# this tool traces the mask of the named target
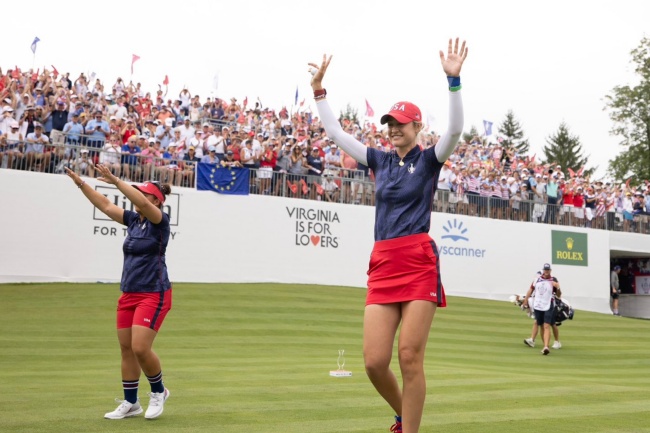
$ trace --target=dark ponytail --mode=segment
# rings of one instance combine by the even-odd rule
[[[169,195],[171,192],[171,185],[166,183],[164,184],[160,184],[156,183],[155,185],[159,188],[163,195]]]

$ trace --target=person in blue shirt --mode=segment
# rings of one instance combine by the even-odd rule
[[[136,143],[135,137],[131,137],[122,147],[121,155],[122,171],[127,180],[136,180],[140,179],[142,172],[142,168],[140,162],[140,155],[142,150]]]
[[[79,113],[75,112],[72,115],[72,120],[66,123],[62,131],[66,138],[66,143],[68,144],[81,145],[81,137],[84,133],[84,129],[83,125],[79,121]]]
[[[332,58],[324,55],[321,64],[309,63],[317,109],[328,137],[360,163],[368,166],[375,174],[376,191],[375,222],[374,231],[375,243],[370,259],[368,274],[368,288],[364,318],[364,359],[366,372],[375,388],[397,414],[391,431],[401,433],[416,433],[421,422],[426,390],[424,367],[425,349],[436,308],[447,306],[441,280],[437,247],[429,235],[432,206],[441,167],[454,150],[463,130],[464,117],[460,87],[460,71],[468,53],[465,43],[450,39],[446,56],[440,51],[440,60],[449,84],[449,121],[448,130],[435,146],[423,150],[417,143],[417,136],[423,129],[422,113],[414,103],[403,101],[394,104],[381,119],[381,124],[387,124],[388,136],[394,149],[387,152],[365,146],[343,130],[335,114],[328,104],[322,81]],[[395,336],[401,321],[401,330],[398,339],[399,364],[403,380],[401,389],[390,367]]]
[[[124,399],[114,411],[104,414],[106,419],[121,419],[137,415],[143,412],[138,399],[139,378],[143,371],[149,382],[151,388],[149,405],[145,414],[146,419],[156,418],[162,414],[165,402],[170,392],[163,384],[160,358],[152,349],[153,343],[164,320],[172,305],[172,285],[169,279],[166,264],[166,250],[170,236],[170,217],[161,209],[172,188],[167,184],[147,183],[140,185],[131,185],[114,176],[107,166],[97,165],[99,180],[115,186],[134,206],[135,211],[126,210],[116,205],[84,181],[73,171],[66,167],[66,173],[91,203],[114,221],[127,226],[127,234],[123,246],[124,261],[120,287],[122,292],[117,305],[117,334],[121,352],[121,370]]]
[[[85,126],[85,131],[88,136],[86,142],[87,146],[91,148],[100,149],[104,147],[106,137],[110,135],[110,127],[107,121],[103,117],[103,113],[97,110],[94,114],[94,118],[88,121]],[[98,153],[93,151],[90,155],[94,157]]]

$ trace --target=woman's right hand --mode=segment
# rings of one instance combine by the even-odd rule
[[[80,187],[81,185],[84,181],[81,179],[79,175],[74,172],[74,171],[67,167],[64,167],[66,173],[73,181],[77,187]]]
[[[315,63],[307,63],[310,67],[309,73],[312,73],[312,68],[315,69],[315,73],[312,74],[311,85],[313,90],[323,90],[322,81],[326,71],[332,58],[331,54],[328,58],[326,54],[323,54],[323,58],[322,62],[320,66]]]

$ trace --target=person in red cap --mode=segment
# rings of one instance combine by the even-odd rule
[[[426,392],[424,369],[424,353],[436,307],[446,307],[445,293],[441,281],[437,247],[429,235],[433,199],[442,165],[453,152],[463,129],[464,117],[460,86],[460,72],[468,53],[465,43],[450,39],[446,57],[444,51],[439,53],[442,66],[449,83],[450,112],[448,130],[434,147],[422,149],[417,145],[417,136],[424,129],[421,111],[415,104],[405,101],[395,103],[381,119],[381,124],[387,124],[387,135],[394,149],[387,152],[365,146],[343,130],[336,116],[328,104],[322,81],[332,57],[323,56],[321,64],[309,63],[316,105],[327,136],[361,164],[368,166],[375,173],[376,197],[374,238],[375,243],[370,259],[368,274],[368,287],[364,317],[364,358],[366,371],[375,388],[397,414],[391,431],[399,433],[414,433],[419,431]],[[401,321],[401,330],[398,339],[399,364],[403,379],[402,388],[390,368],[394,339]]]
[[[145,415],[147,419],[157,418],[163,411],[164,404],[170,393],[163,383],[160,359],[152,349],[153,342],[172,304],[172,286],[168,276],[165,254],[170,235],[170,217],[161,209],[166,197],[172,191],[169,185],[149,182],[139,185],[130,185],[116,177],[108,167],[100,164],[96,166],[100,181],[113,185],[133,203],[135,211],[126,210],[116,205],[81,179],[74,171],[66,168],[66,173],[91,203],[113,220],[127,227],[127,235],[123,244],[124,258],[120,288],[122,292],[117,305],[117,334],[121,352],[121,370],[124,399],[114,411],[104,414],[106,419],[121,419],[138,415],[143,412],[137,396],[140,376],[143,371],[151,385],[150,401]]]

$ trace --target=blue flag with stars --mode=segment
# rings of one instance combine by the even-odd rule
[[[249,180],[250,172],[248,168],[227,168],[223,167],[218,164],[202,163],[198,163],[197,190],[209,190],[224,194],[239,195],[249,195]]]

